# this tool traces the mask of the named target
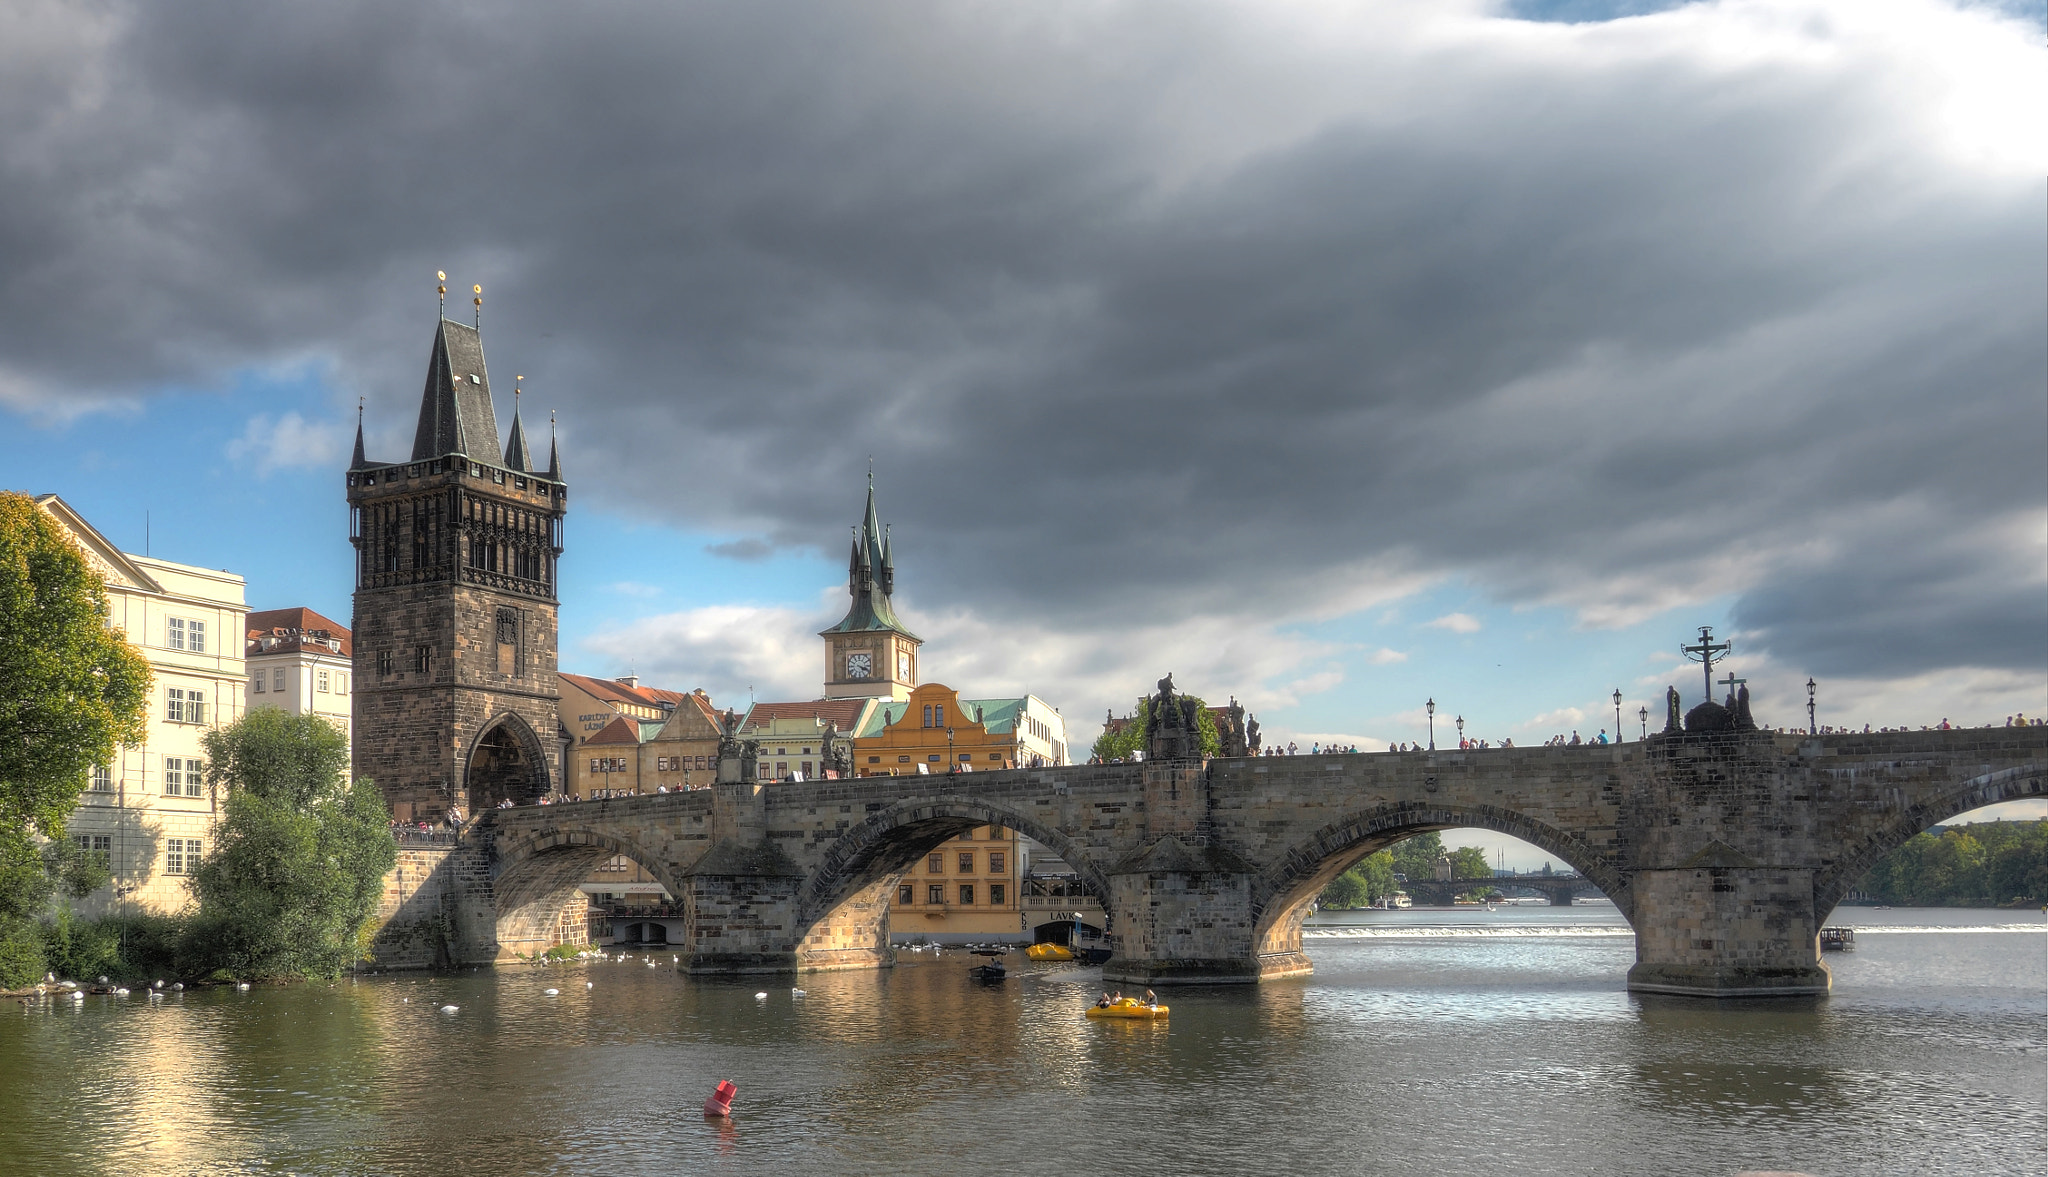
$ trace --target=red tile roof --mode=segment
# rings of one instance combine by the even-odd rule
[[[869,699],[825,700],[821,699],[799,702],[756,703],[748,714],[741,731],[748,731],[776,719],[809,718],[834,723],[841,733],[850,735]]]
[[[653,688],[629,686],[624,682],[562,672],[559,677],[569,681],[599,700],[614,703],[625,703],[645,707],[659,707],[665,703],[671,706],[677,705],[684,697],[682,693]]]
[[[245,624],[246,656],[292,652],[337,653],[344,657],[352,656],[351,634],[349,629],[307,608],[292,608],[248,612]],[[338,642],[338,649],[327,646],[326,641]]]

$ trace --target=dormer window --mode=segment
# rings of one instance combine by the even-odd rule
[[[481,377],[477,374],[471,373],[473,374],[468,374],[468,379],[472,385],[481,385]]]

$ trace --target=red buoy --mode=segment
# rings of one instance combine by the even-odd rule
[[[726,1117],[730,1115],[732,1101],[736,1093],[736,1085],[729,1080],[722,1080],[712,1095],[705,1102],[703,1110],[706,1117]]]

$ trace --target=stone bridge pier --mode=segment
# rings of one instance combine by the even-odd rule
[[[578,885],[604,858],[624,854],[652,872],[681,903],[683,931],[675,946],[690,973],[721,974],[883,967],[891,962],[888,930],[897,879],[914,862],[975,826],[1002,825],[1045,844],[1075,868],[1079,885],[1102,900],[1114,954],[1104,975],[1118,984],[1246,983],[1311,973],[1301,928],[1315,895],[1363,857],[1417,832],[1477,826],[1518,837],[1566,863],[1614,903],[1636,932],[1637,959],[1626,980],[1633,991],[1715,997],[1823,994],[1830,984],[1817,947],[1818,929],[1849,888],[1886,852],[1925,828],[1983,804],[2042,795],[2048,728],[1811,737],[1752,731],[1674,732],[1626,745],[1161,762],[780,784],[729,781],[704,791],[487,812],[446,857],[445,878],[413,885],[415,924],[444,937],[437,954],[460,964],[530,957],[563,937]]]

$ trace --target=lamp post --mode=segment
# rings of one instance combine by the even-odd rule
[[[1816,704],[1815,700],[1816,682],[1810,677],[1806,684],[1808,698],[1807,709],[1809,713],[1809,735],[1817,735],[1816,712]]]
[[[1625,739],[1621,736],[1622,726],[1621,707],[1623,696],[1620,689],[1616,689],[1613,693],[1612,698],[1616,712],[1615,742],[1620,743]]]
[[[946,735],[948,743],[948,751],[947,756],[949,773],[957,772],[957,763],[955,759],[953,750],[955,729],[949,725],[946,729]]]
[[[1465,722],[1461,714],[1455,720],[1457,730],[1459,734],[1459,745],[1461,749],[1465,747],[1464,734]]]
[[[1429,750],[1434,752],[1433,719],[1435,708],[1433,696],[1426,701],[1426,711],[1429,722]]]
[[[1642,740],[1647,741],[1647,705],[1639,707],[1639,720],[1642,726]]]

